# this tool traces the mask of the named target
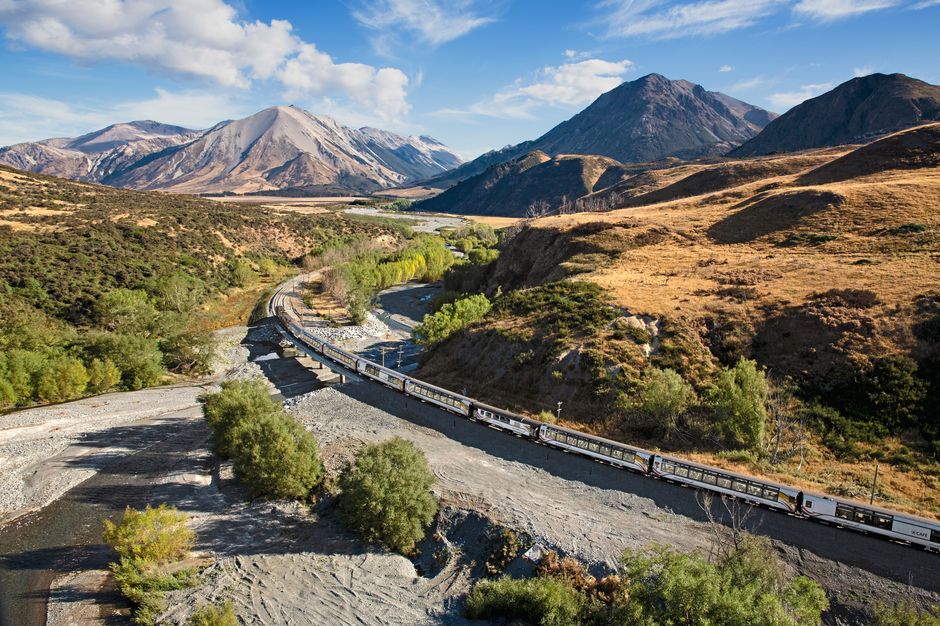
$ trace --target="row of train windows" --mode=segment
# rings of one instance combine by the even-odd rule
[[[350,366],[351,368],[355,368],[355,359],[354,359],[336,351],[327,349],[327,353],[331,356]]]
[[[662,470],[667,473],[742,493],[771,500],[777,500],[780,492],[777,488],[693,467],[666,461],[662,461]]]
[[[499,414],[484,410],[478,410],[478,411],[484,418],[498,421],[504,423],[510,423],[513,421]]]
[[[891,529],[893,522],[893,516],[878,512],[843,504],[838,504],[836,510],[836,517],[842,519],[880,528]]]
[[[558,431],[549,431],[553,439],[561,443],[563,443],[606,456],[631,462],[635,462],[635,456],[633,452],[604,444],[595,441],[574,436]]]
[[[433,390],[424,388],[416,385],[412,385],[412,389],[420,395],[427,397],[457,408],[463,407],[463,404],[459,401],[447,395],[437,392]]]

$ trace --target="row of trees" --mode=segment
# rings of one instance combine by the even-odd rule
[[[433,282],[441,279],[446,271],[453,263],[453,255],[445,248],[443,238],[429,235],[419,235],[412,240],[402,249],[390,255],[375,249],[363,249],[355,257],[332,265],[323,272],[323,290],[345,304],[354,323],[359,324],[364,321],[371,299],[376,292],[410,280],[417,279],[427,282]]]

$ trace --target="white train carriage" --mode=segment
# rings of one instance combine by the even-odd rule
[[[488,424],[498,429],[518,434],[532,439],[537,433],[540,423],[508,411],[473,401],[473,410],[470,418]]]
[[[325,345],[326,345],[324,341],[305,329],[301,329],[301,335],[297,335],[298,337],[318,353],[322,354]]]
[[[403,393],[407,377],[394,371],[364,359],[359,359],[358,364],[357,371],[365,376],[380,382],[385,385]]]
[[[450,411],[455,412],[464,416],[469,416],[471,408],[471,399],[466,397],[412,378],[408,378],[405,382],[404,389],[404,393],[437,405],[442,407]]]
[[[650,462],[654,455],[650,452],[599,437],[561,427],[542,424],[539,429],[539,439],[549,445],[569,450],[625,468],[645,473],[649,471]]]
[[[799,511],[800,490],[744,475],[669,457],[656,455],[652,464],[652,475],[703,489],[720,493],[752,502],[795,513]]]
[[[322,351],[323,355],[355,372],[357,369],[357,357],[347,352],[337,348],[327,343],[322,343],[323,347]]]
[[[897,540],[916,544],[940,552],[940,522],[877,507],[834,498],[818,494],[803,493],[802,512],[811,518],[868,533],[877,534]]]

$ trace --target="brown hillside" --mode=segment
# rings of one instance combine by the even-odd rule
[[[619,410],[610,390],[636,378],[647,365],[673,368],[695,384],[706,384],[718,366],[745,357],[756,358],[776,378],[790,377],[799,384],[831,386],[844,383],[856,368],[888,355],[906,355],[918,360],[940,351],[936,338],[924,330],[939,313],[940,283],[940,166],[871,168],[861,177],[807,184],[809,172],[858,162],[898,144],[905,146],[928,132],[909,131],[847,153],[844,149],[748,162],[759,166],[695,165],[642,174],[644,186],[664,189],[688,179],[703,181],[696,195],[606,212],[556,216],[532,221],[506,246],[486,277],[483,289],[490,294],[566,280],[588,281],[604,289],[603,301],[616,309],[614,321],[557,334],[539,327],[538,312],[517,318],[504,310],[432,350],[419,375],[444,383],[472,380],[468,393],[523,410],[553,409],[561,401],[568,420],[580,428],[663,449],[681,449],[686,444],[644,439],[615,420]],[[835,493],[861,495],[870,481],[870,464],[838,460],[826,447],[817,446],[800,470],[796,462],[775,467],[750,466],[745,469]],[[940,485],[935,462],[923,461],[931,468],[926,475],[888,467],[885,504],[940,513]],[[880,441],[883,455],[918,447],[916,434]],[[482,371],[481,355],[505,372],[485,381],[467,374]],[[937,151],[928,147],[911,157],[903,155],[894,162],[931,163]],[[725,174],[731,182],[721,189],[709,183]],[[703,461],[730,464],[712,453],[702,453]],[[648,344],[630,339],[649,335]],[[758,179],[750,175],[758,168],[765,172]]]

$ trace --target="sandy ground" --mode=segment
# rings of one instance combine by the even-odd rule
[[[448,216],[435,214],[405,213],[386,212],[379,209],[368,207],[355,207],[343,211],[347,213],[379,217],[400,220],[407,222],[413,222],[412,229],[416,232],[434,233],[443,228],[458,227],[467,221],[461,216]]]

